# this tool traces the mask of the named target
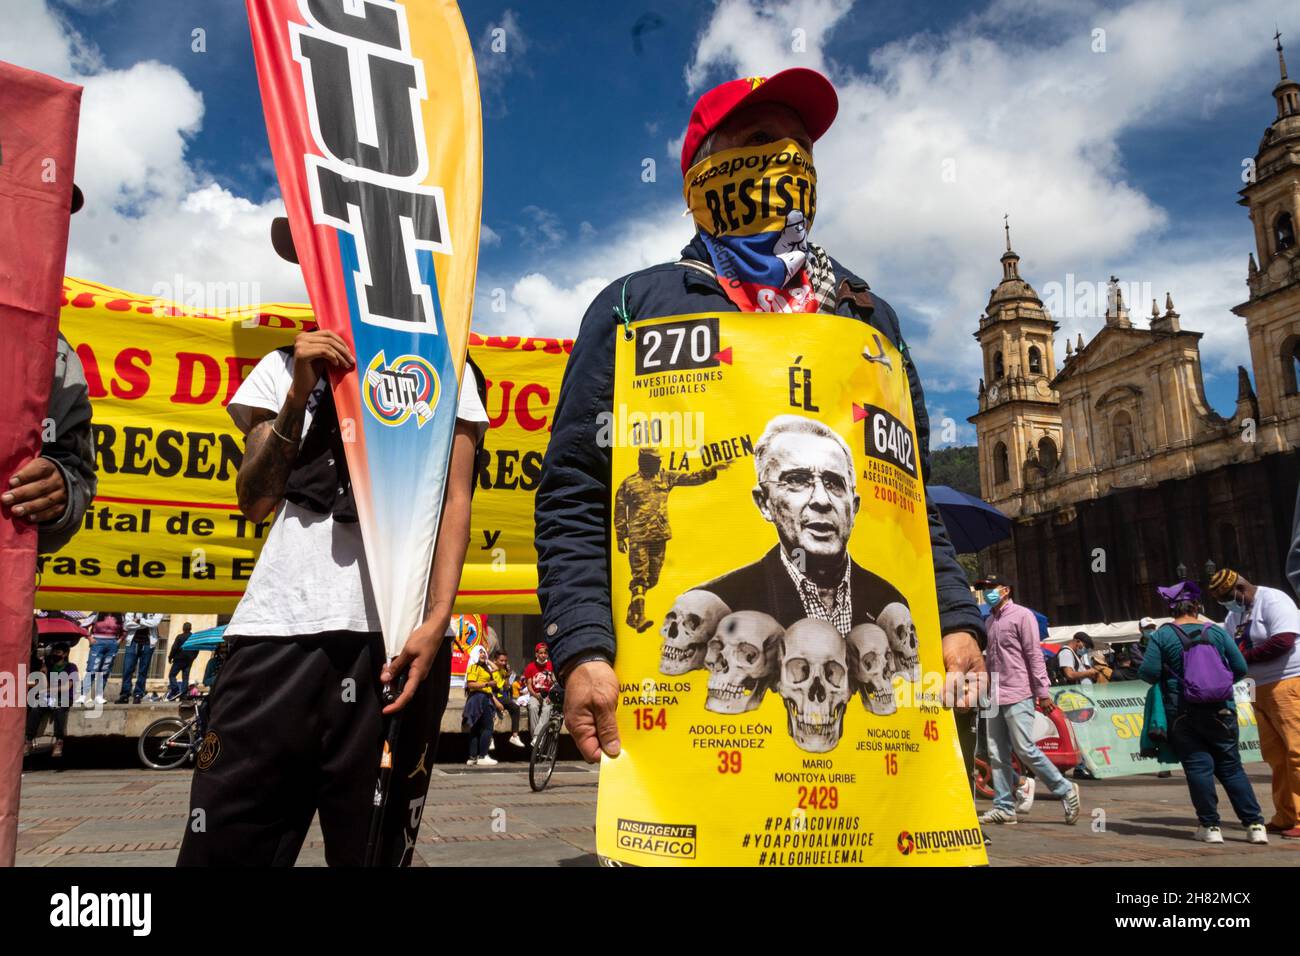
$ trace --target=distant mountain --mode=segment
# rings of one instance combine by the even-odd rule
[[[976,446],[962,446],[935,450],[931,452],[930,465],[930,485],[945,485],[974,496],[980,497],[978,450]]]

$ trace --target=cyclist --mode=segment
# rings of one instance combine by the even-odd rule
[[[550,718],[551,701],[548,694],[555,683],[555,675],[546,644],[539,642],[535,647],[535,658],[525,669],[524,678],[528,688],[530,697],[528,703],[530,738],[535,741],[541,729]]]

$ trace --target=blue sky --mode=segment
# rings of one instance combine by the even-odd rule
[[[1246,257],[1254,242],[1246,211],[1235,203],[1243,164],[1273,116],[1274,24],[1294,36],[1293,71],[1300,70],[1300,12],[1265,2],[999,0],[961,4],[820,0],[553,4],[517,1],[463,3],[484,90],[485,197],[476,328],[570,336],[596,290],[623,273],[672,256],[691,235],[681,200],[676,148],[694,97],[715,82],[802,64],[827,71],[841,91],[841,118],[818,146],[820,209],[813,235],[896,307],[926,383],[933,417],[958,422],[958,443],[969,443],[980,358],[971,334],[999,272],[1003,212],[1009,213],[1023,274],[1040,290],[1068,281],[1101,283],[1112,273],[1150,292],[1135,318],[1171,290],[1185,326],[1202,332],[1207,394],[1216,411],[1232,412],[1238,363],[1249,364],[1244,328],[1228,308],[1245,298]],[[86,84],[78,175],[92,205],[74,220],[68,271],[144,293],[175,273],[210,281],[251,280],[266,300],[305,298],[295,272],[274,260],[264,236],[279,199],[258,98],[243,3],[147,0],[0,0],[0,57]],[[1063,360],[1065,336],[1094,335],[1100,316],[1063,314],[1057,352]],[[489,33],[504,28],[506,52],[489,50]],[[505,313],[487,307],[497,289],[505,291]],[[194,28],[205,30],[203,53],[191,50]],[[645,160],[656,162],[655,182],[643,182]]]

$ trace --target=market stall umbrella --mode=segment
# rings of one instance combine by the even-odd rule
[[[947,486],[933,486],[927,486],[927,492],[940,511],[953,546],[958,554],[974,553],[1011,536],[1011,519],[986,502]]]
[[[36,628],[39,642],[44,645],[59,643],[66,643],[70,648],[86,636],[86,631],[68,618],[54,616],[36,618]]]
[[[220,626],[193,633],[186,639],[183,650],[190,651],[213,650],[223,642],[226,625]]]

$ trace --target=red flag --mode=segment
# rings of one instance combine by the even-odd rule
[[[0,350],[0,480],[6,488],[10,477],[40,451],[55,358],[58,321],[67,244],[81,88],[0,61],[0,336],[5,344]],[[0,507],[0,683],[0,729],[0,865],[12,865],[15,852],[25,717],[26,671],[30,656],[37,534],[33,526]]]

